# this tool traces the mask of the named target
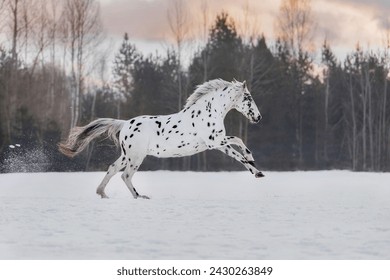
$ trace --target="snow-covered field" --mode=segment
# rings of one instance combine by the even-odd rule
[[[266,178],[256,179],[247,172],[235,172],[205,173],[160,171],[156,172],[138,172],[133,178],[139,193],[150,195],[152,200],[134,200],[118,175],[112,179],[107,188],[110,199],[100,199],[94,192],[104,173],[42,173],[0,174],[0,259],[390,259],[390,174],[372,173],[355,173],[344,171],[295,172],[265,172]]]

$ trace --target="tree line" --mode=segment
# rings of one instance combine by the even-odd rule
[[[18,170],[8,168],[9,159],[15,157],[42,160],[46,170],[102,170],[117,157],[119,152],[110,142],[103,139],[92,144],[84,154],[72,160],[67,159],[57,152],[56,144],[66,136],[71,127],[85,124],[98,117],[109,117],[123,119],[145,114],[149,115],[174,113],[182,109],[186,99],[199,84],[214,78],[245,80],[263,116],[260,125],[249,125],[248,120],[236,112],[229,113],[225,121],[228,135],[238,135],[252,150],[260,168],[270,170],[325,169],[335,168],[370,171],[390,171],[390,119],[388,89],[390,44],[377,51],[363,49],[358,45],[342,60],[336,57],[326,39],[318,52],[322,55],[320,62],[314,60],[312,39],[314,22],[309,0],[283,0],[276,21],[277,40],[271,43],[262,35],[247,29],[239,32],[236,21],[226,12],[219,13],[208,27],[206,20],[207,6],[202,6],[204,42],[193,54],[187,66],[183,66],[183,45],[187,32],[184,2],[176,0],[168,18],[176,43],[162,55],[144,55],[132,42],[130,36],[126,33],[113,61],[107,61],[107,52],[99,51],[99,45],[104,39],[98,2],[91,0],[44,1],[40,0],[0,0],[0,14],[6,14],[3,30],[11,40],[0,46],[0,158],[3,172]],[[143,169],[198,170],[234,170],[241,167],[217,151],[208,151],[191,157],[170,159],[147,158]],[[32,151],[40,151],[46,156],[25,156]],[[111,78],[107,78],[105,72],[111,64]]]

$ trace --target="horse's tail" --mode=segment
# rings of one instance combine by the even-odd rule
[[[65,155],[69,157],[73,157],[78,154],[94,139],[100,136],[105,135],[111,138],[118,147],[119,145],[119,133],[122,128],[124,124],[124,120],[118,120],[107,118],[101,118],[91,122],[87,126],[80,127],[76,127],[72,128],[69,135],[67,140],[58,144],[59,151]]]

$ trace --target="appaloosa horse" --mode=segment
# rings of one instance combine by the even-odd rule
[[[217,149],[240,162],[253,174],[257,177],[263,177],[262,172],[256,169],[252,154],[239,137],[225,135],[224,118],[231,109],[236,109],[249,119],[253,123],[259,122],[262,117],[244,82],[233,81],[229,82],[219,79],[215,79],[198,86],[194,93],[188,99],[183,110],[175,114],[155,116],[139,116],[126,121],[104,118],[98,119],[83,127],[76,127],[72,129],[68,138],[65,142],[59,144],[59,150],[64,154],[70,157],[77,155],[87,146],[90,141],[99,136],[104,135],[111,137],[115,144],[121,147],[121,155],[109,168],[107,173],[97,189],[97,194],[106,199],[105,188],[110,179],[119,171],[124,169],[122,177],[134,198],[150,198],[138,193],[131,182],[133,176],[147,155],[158,157],[180,157],[192,155],[210,149]],[[241,153],[232,148],[233,144],[240,149]]]

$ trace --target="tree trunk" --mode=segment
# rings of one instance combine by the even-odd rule
[[[374,128],[373,130],[374,123],[372,109],[372,90],[370,78],[370,74],[369,69],[366,69],[366,83],[367,95],[368,101],[367,99],[368,111],[368,123],[369,143],[369,150],[370,166],[370,170],[374,170],[374,155],[375,157],[374,148]]]
[[[364,83],[363,74],[364,76],[363,69],[360,75],[361,96],[362,98],[362,123],[363,121],[362,128],[362,166],[363,170],[367,170],[367,161],[366,163],[367,155],[367,131],[366,133],[367,127],[367,91],[365,85],[364,87]]]
[[[382,159],[381,162],[381,168],[383,171],[386,165],[386,159],[387,151],[389,151],[388,144],[387,132],[387,128],[388,126],[386,122],[387,116],[387,87],[388,83],[387,79],[388,71],[385,71],[384,80],[383,98],[382,111],[382,125],[381,136],[380,138],[381,142],[379,146],[382,147],[380,155]]]
[[[329,118],[328,114],[329,110],[329,106],[330,86],[330,81],[329,68],[327,72],[328,76],[326,79],[325,99],[324,108],[324,118],[325,116],[324,123],[324,148],[324,159],[327,163],[328,161],[328,151],[329,127],[328,129]]]
[[[353,88],[352,77],[352,73],[350,73],[349,78],[349,89],[350,99],[351,109],[352,129],[352,151],[351,155],[352,161],[352,170],[357,170],[357,127],[355,109],[355,104]]]

